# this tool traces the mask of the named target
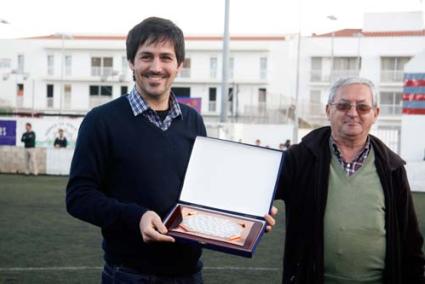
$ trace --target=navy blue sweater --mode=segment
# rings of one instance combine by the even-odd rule
[[[87,114],[80,127],[66,194],[66,203],[68,212],[75,217],[101,227],[104,240],[105,261],[114,265],[124,265],[146,273],[169,275],[191,274],[202,268],[199,259],[201,252],[201,247],[174,243],[161,243],[147,244],[143,242],[139,227],[141,216],[148,210],[153,210],[163,218],[177,202],[194,140],[197,135],[206,136],[206,131],[202,118],[196,111],[185,105],[180,105],[183,117],[176,118],[167,130],[163,131],[151,123],[142,115],[134,116],[126,96],[94,109]]]

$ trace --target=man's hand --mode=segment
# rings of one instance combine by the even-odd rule
[[[264,217],[267,223],[266,230],[266,232],[270,232],[275,224],[276,224],[276,222],[274,218],[277,215],[278,209],[274,206],[273,205],[270,211],[270,214],[265,215]]]
[[[143,214],[139,224],[141,234],[144,242],[148,243],[149,242],[175,242],[174,238],[170,236],[164,235],[168,232],[166,228],[158,214],[153,211],[148,211]]]

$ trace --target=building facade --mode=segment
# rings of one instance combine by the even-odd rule
[[[296,35],[278,36],[232,36],[230,44],[228,110],[229,121],[239,123],[292,124],[294,117],[299,117],[302,127],[316,127],[327,123],[324,111],[327,100],[329,85],[341,76],[361,76],[369,78],[376,84],[381,108],[381,115],[374,131],[384,131],[387,143],[394,143],[392,149],[399,150],[404,66],[413,57],[425,49],[425,32],[422,12],[405,13],[365,14],[363,29],[344,29],[325,34],[300,37]],[[0,108],[17,112],[83,115],[92,108],[127,93],[133,85],[132,76],[125,54],[125,36],[89,36],[59,34],[38,38],[0,40]],[[201,112],[207,123],[218,123],[221,110],[222,48],[222,36],[186,36],[186,59],[182,70],[175,82],[173,91],[178,97],[198,99],[201,104]]]
[[[3,40],[0,56],[0,73],[2,77],[0,105],[20,111],[62,114],[83,114],[92,108],[127,93],[133,85],[131,69],[129,69],[125,51],[125,36],[102,36],[54,35],[45,37],[10,40]],[[279,107],[285,108],[289,94],[283,94],[287,83],[279,76],[285,72],[286,60],[286,42],[283,36],[261,37],[232,37],[229,65],[229,106],[228,113],[231,118],[267,116],[266,109],[278,111]],[[208,119],[215,121],[221,112],[222,37],[186,37],[186,58],[183,64],[183,68],[176,79],[173,90],[178,97],[187,98],[199,98],[201,102],[201,112]],[[276,117],[280,122],[283,118]]]

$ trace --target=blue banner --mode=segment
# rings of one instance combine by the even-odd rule
[[[16,121],[14,120],[0,120],[0,145],[10,145],[15,146],[16,144]]]

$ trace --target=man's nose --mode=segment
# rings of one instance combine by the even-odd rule
[[[355,104],[351,104],[350,107],[350,108],[347,112],[348,115],[351,116],[357,116],[358,114],[356,107],[356,105]]]
[[[162,64],[160,58],[154,58],[152,62],[150,67],[151,71],[157,72],[161,71],[161,68]]]

